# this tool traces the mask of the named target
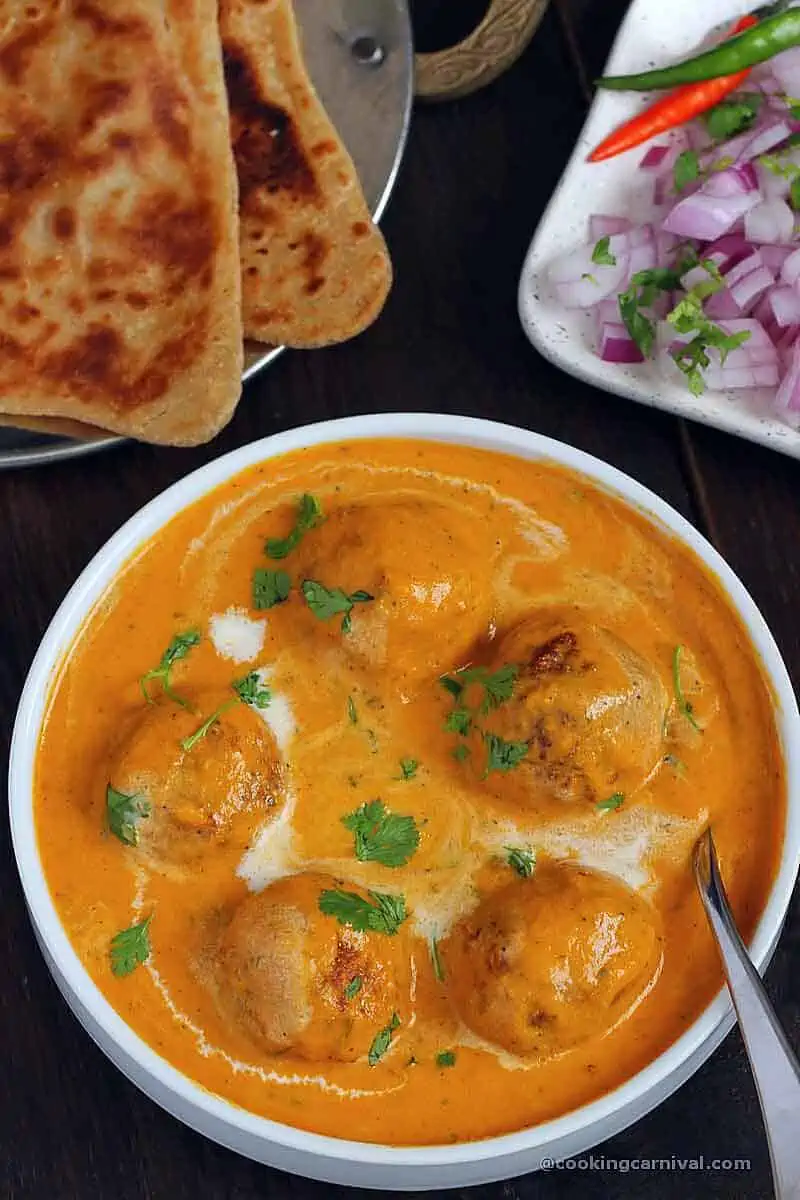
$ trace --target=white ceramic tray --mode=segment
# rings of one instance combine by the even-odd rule
[[[519,290],[519,311],[524,331],[538,351],[562,369],[596,387],[726,431],[800,458],[800,433],[772,415],[766,395],[763,404],[743,401],[735,392],[707,392],[696,399],[680,381],[665,381],[652,364],[622,365],[602,362],[593,351],[590,318],[585,311],[561,309],[549,295],[544,270],[552,257],[588,239],[587,218],[594,211],[646,219],[651,182],[636,170],[644,150],[638,149],[601,164],[587,164],[586,155],[608,132],[649,102],[634,93],[598,92],[571,158],[536,231],[523,267]],[[606,73],[631,73],[688,56],[716,24],[727,26],[753,6],[752,0],[709,0],[680,6],[680,19],[676,21],[676,6],[661,0],[632,0],[606,66]]]

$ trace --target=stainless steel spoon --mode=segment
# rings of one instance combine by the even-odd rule
[[[757,1089],[768,1140],[776,1200],[800,1200],[800,1065],[781,1027],[736,927],[722,880],[712,834],[708,828],[694,847],[694,873],[708,919],[717,941],[736,1013]]]

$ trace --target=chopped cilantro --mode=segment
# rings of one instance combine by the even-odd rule
[[[697,180],[700,174],[699,157],[695,150],[687,149],[677,156],[673,170],[673,179],[675,191],[680,192],[691,183]]]
[[[275,570],[267,568],[258,568],[253,572],[252,589],[252,597],[253,607],[258,610],[265,610],[283,602],[287,599],[291,589],[291,582],[288,573],[282,570]]]
[[[349,695],[347,701],[347,711],[349,722],[355,726],[358,722],[358,716],[356,706],[352,695]]]
[[[392,936],[407,917],[405,898],[401,895],[369,891],[367,899],[358,894],[337,889],[326,889],[320,894],[318,905],[321,913],[334,917],[339,923],[363,932],[377,932]]]
[[[796,212],[800,211],[800,172],[791,181],[789,193],[789,198],[792,209]]]
[[[363,986],[363,978],[359,975],[354,975],[345,987],[344,992],[345,999],[350,1000],[354,999],[356,995],[360,992]]]
[[[149,958],[151,951],[149,936],[149,928],[152,918],[152,914],[143,921],[117,933],[111,940],[110,947],[111,972],[118,977],[125,977]]]
[[[412,780],[416,775],[419,767],[419,761],[409,757],[405,757],[400,759],[400,768],[401,774],[399,778],[404,781]]]
[[[430,943],[430,949],[431,959],[434,971],[435,978],[440,982],[444,982],[445,978],[445,974],[439,951],[437,938],[433,937]]]
[[[596,808],[600,811],[611,811],[620,807],[623,803],[625,798],[623,793],[619,791],[596,803]]]
[[[594,246],[591,258],[593,263],[600,265],[615,266],[617,262],[616,256],[609,250],[610,242],[610,236],[604,236],[599,239]]]
[[[301,589],[309,609],[319,620],[328,620],[339,614],[343,614],[341,626],[342,632],[347,633],[351,630],[351,611],[356,603],[365,603],[373,600],[374,596],[360,589],[348,595],[340,588],[329,589],[317,581],[304,579]]]
[[[390,1021],[374,1038],[368,1053],[368,1062],[371,1067],[375,1067],[387,1052],[391,1044],[393,1032],[401,1025],[398,1015],[395,1011]]]
[[[528,741],[507,741],[497,734],[483,731],[482,736],[487,749],[487,760],[484,772],[484,779],[493,771],[507,772],[519,766],[528,753],[529,745]]]
[[[456,1062],[456,1055],[454,1051],[450,1050],[445,1050],[436,1054],[436,1065],[442,1068],[450,1068],[454,1066]]]
[[[152,696],[147,687],[148,682],[155,680],[160,681],[163,691],[169,698],[183,707],[190,707],[189,703],[172,690],[170,680],[171,669],[174,663],[186,657],[192,648],[198,645],[201,640],[201,636],[198,630],[192,629],[175,635],[163,653],[157,667],[151,669],[140,677],[140,686],[145,699],[149,703],[153,703]]]
[[[471,755],[470,747],[463,743],[459,743],[451,752],[453,757],[457,762],[462,762]]]
[[[679,333],[691,333],[695,335],[690,341],[673,349],[671,354],[678,367],[685,375],[690,389],[694,395],[701,395],[705,389],[702,371],[712,364],[708,353],[708,349],[716,349],[719,355],[720,363],[724,363],[728,353],[749,339],[750,331],[746,330],[730,335],[707,318],[703,311],[701,298],[690,291],[668,314],[667,319]]]
[[[306,533],[321,524],[324,519],[320,502],[316,497],[305,493],[299,500],[295,524],[290,533],[285,538],[271,538],[266,541],[265,550],[268,557],[274,559],[283,559],[298,545]]]
[[[452,710],[447,716],[444,723],[444,727],[445,731],[455,733],[461,736],[466,736],[470,731],[472,724],[472,719],[470,713],[466,708],[459,707]]]
[[[107,821],[110,832],[126,845],[138,845],[138,823],[140,819],[149,817],[151,810],[150,804],[141,793],[127,794],[117,790],[109,782],[106,794],[106,809]]]
[[[241,701],[252,707],[262,710],[269,706],[271,699],[271,692],[262,682],[257,671],[253,671],[242,678],[233,682],[232,686]]]
[[[514,847],[506,846],[507,862],[510,867],[522,878],[529,878],[533,873],[536,862],[536,857],[534,851],[529,847]]]
[[[704,120],[710,136],[716,141],[724,141],[750,128],[755,122],[763,97],[760,93],[753,92],[742,94],[738,100],[725,100],[715,106],[704,114]]]
[[[464,688],[472,684],[480,685],[485,690],[479,710],[484,715],[506,701],[511,697],[519,668],[514,664],[508,664],[493,672],[482,666],[466,668],[458,672],[455,678],[444,676],[439,680],[457,700],[462,696]]]
[[[395,814],[388,811],[382,800],[377,799],[362,805],[353,812],[341,818],[342,824],[355,835],[355,855],[359,861],[375,861],[389,867],[404,866],[418,849],[420,837],[416,822],[412,816]]]
[[[702,733],[702,728],[695,717],[692,704],[686,698],[682,688],[681,677],[681,659],[683,651],[683,645],[677,645],[673,651],[672,664],[673,685],[675,697],[679,711],[697,732]]]

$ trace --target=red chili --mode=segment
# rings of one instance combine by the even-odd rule
[[[646,141],[655,136],[683,124],[713,107],[742,84],[750,73],[751,67],[733,74],[685,85],[668,94],[614,131],[597,146],[588,157],[589,162],[598,162],[611,158]],[[744,15],[734,26],[728,36],[732,36],[758,23],[753,15]]]

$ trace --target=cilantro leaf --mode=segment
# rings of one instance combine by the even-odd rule
[[[356,893],[335,889],[326,889],[320,894],[318,905],[321,913],[334,917],[340,924],[349,926],[361,932],[377,932],[392,936],[407,917],[405,898],[401,895],[369,891],[367,899]]]
[[[439,677],[439,684],[455,699],[459,699],[463,691],[464,685],[458,679],[444,675]]]
[[[339,588],[329,589],[317,581],[304,579],[301,589],[309,609],[319,620],[328,620],[339,614],[344,614],[341,625],[342,632],[347,633],[351,630],[351,611],[356,603],[365,603],[373,600],[374,596],[363,590],[357,590],[349,595]]]
[[[119,932],[111,940],[110,949],[111,972],[118,977],[125,977],[149,958],[151,951],[149,936],[149,928],[152,918],[152,914],[143,921]]]
[[[519,766],[528,753],[529,745],[528,741],[508,741],[494,733],[484,731],[482,736],[487,749],[487,760],[483,777],[485,778],[493,771],[507,772]]]
[[[516,847],[506,846],[507,860],[508,865],[522,878],[529,878],[533,873],[536,862],[536,855],[530,847]]]
[[[616,256],[609,250],[610,242],[610,236],[604,236],[597,241],[594,247],[591,258],[593,263],[600,265],[615,266],[617,262]]]
[[[456,1055],[454,1051],[450,1050],[445,1050],[436,1054],[436,1065],[442,1068],[450,1068],[454,1066],[456,1062]]]
[[[150,816],[151,810],[150,804],[141,793],[127,794],[117,790],[109,783],[107,787],[106,800],[106,809],[107,821],[110,832],[126,845],[138,845],[138,824],[139,820]]]
[[[438,938],[432,937],[430,944],[430,952],[435,978],[440,982],[444,982],[446,977],[439,951],[438,942]]]
[[[789,193],[789,198],[792,209],[796,212],[800,211],[800,172],[791,181]]]
[[[291,582],[288,573],[282,570],[275,570],[267,568],[258,568],[253,572],[252,589],[252,595],[253,607],[258,610],[265,610],[283,602],[288,598],[291,588]]]
[[[388,1050],[391,1044],[393,1032],[400,1026],[400,1021],[397,1013],[395,1011],[388,1025],[383,1028],[374,1038],[368,1053],[368,1061],[370,1066],[373,1067],[381,1060]]]
[[[755,121],[764,96],[759,93],[745,93],[737,100],[724,100],[706,112],[703,118],[710,136],[716,141],[724,141],[750,128]]]
[[[347,699],[347,710],[349,722],[355,726],[358,722],[358,716],[356,706],[352,695],[349,695]]]
[[[519,669],[515,664],[508,664],[493,672],[485,667],[473,667],[464,669],[458,673],[458,680],[465,686],[472,684],[480,684],[484,690],[484,696],[479,711],[484,715],[512,697],[514,685],[518,675]]]
[[[191,629],[175,635],[163,653],[157,667],[153,668],[140,677],[140,687],[145,699],[149,704],[154,702],[147,686],[150,681],[159,680],[164,691],[169,698],[183,707],[190,707],[189,703],[172,690],[170,679],[171,669],[174,663],[186,657],[192,648],[199,644],[201,636],[197,629]]]
[[[344,993],[345,999],[350,1000],[354,999],[356,995],[360,992],[363,986],[363,977],[355,974],[344,988]]]
[[[623,803],[625,798],[622,792],[617,791],[608,797],[596,803],[596,808],[601,811],[611,811],[620,807]]]
[[[472,719],[470,713],[466,708],[459,707],[452,710],[447,716],[443,726],[446,732],[450,732],[455,733],[461,736],[466,736],[470,731],[472,724]]]
[[[454,748],[451,752],[454,759],[459,762],[462,762],[469,757],[471,752],[469,746],[462,743]]]
[[[406,781],[413,779],[416,775],[418,770],[419,764],[418,760],[411,758],[401,758],[400,763],[401,774],[399,778]]]
[[[271,699],[271,692],[262,682],[258,672],[254,670],[242,678],[233,682],[232,686],[241,701],[257,709],[262,710],[269,706]]]
[[[679,333],[695,333],[694,337],[688,342],[672,349],[670,353],[680,370],[685,374],[690,389],[694,395],[701,395],[706,388],[702,372],[712,364],[707,350],[714,348],[719,353],[720,363],[724,363],[728,353],[749,339],[750,331],[746,330],[730,335],[707,318],[704,313],[700,296],[690,291],[673,309],[667,316],[667,321],[674,326]]]
[[[702,728],[695,717],[692,705],[686,698],[682,688],[681,677],[681,659],[684,647],[678,644],[673,651],[672,664],[673,686],[675,697],[679,711],[697,732],[702,733]]]
[[[388,811],[382,800],[377,799],[362,805],[353,812],[341,818],[342,824],[354,834],[356,858],[361,862],[376,861],[388,867],[397,867],[405,865],[417,850],[421,838],[413,816],[395,814]]]
[[[696,150],[686,149],[676,159],[673,170],[673,179],[675,191],[680,192],[689,184],[697,180],[700,173],[699,158]]]
[[[241,702],[241,698],[238,694],[233,698],[229,699],[220,704],[201,724],[193,733],[181,739],[180,744],[183,750],[187,752],[191,751],[197,743],[205,737],[209,731],[219,720],[222,715],[235,705]]]
[[[294,528],[285,538],[268,538],[265,547],[265,551],[268,557],[274,559],[283,559],[293,550],[297,547],[306,533],[318,526],[324,521],[324,517],[320,502],[315,496],[305,494],[300,497]]]
[[[622,321],[630,336],[645,358],[650,357],[655,339],[655,322],[642,313],[639,306],[640,298],[633,284],[628,290],[620,294],[618,298],[618,305]]]

